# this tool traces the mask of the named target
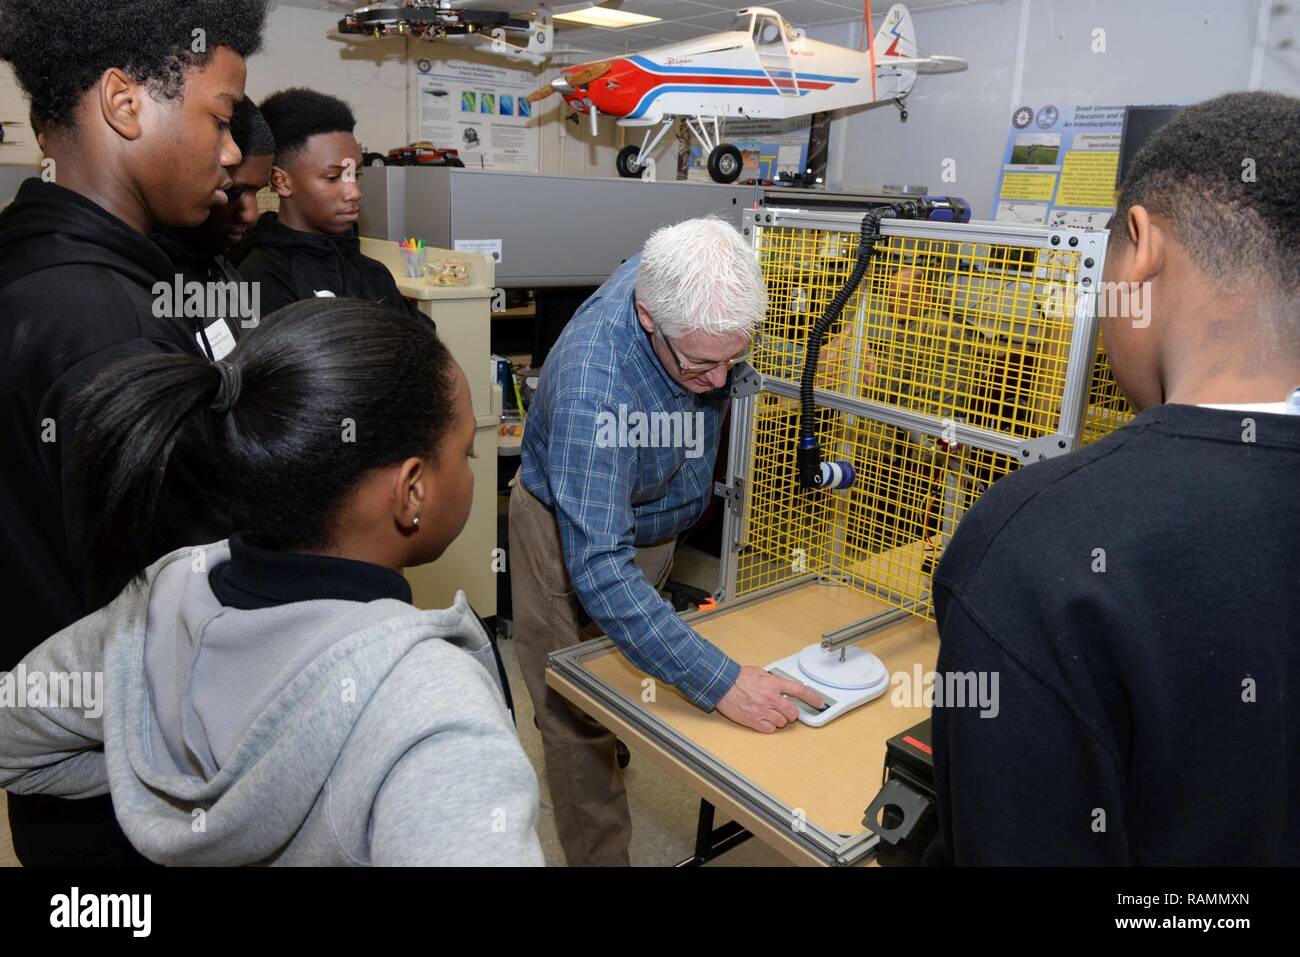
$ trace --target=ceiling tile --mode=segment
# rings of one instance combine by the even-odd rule
[[[688,17],[704,15],[717,11],[714,6],[694,0],[614,0],[600,5],[612,9],[619,9],[627,12],[659,17],[661,20],[670,21],[684,19]]]
[[[625,40],[634,45],[645,45],[655,43],[675,42],[691,39],[705,35],[709,32],[707,29],[688,22],[666,22],[647,25],[642,28],[614,31],[609,31],[612,37],[621,42]]]
[[[720,11],[710,14],[688,18],[684,22],[701,26],[711,32],[721,31],[727,29],[735,19],[735,9],[727,11]]]
[[[560,39],[578,41],[606,35],[609,31],[575,25],[557,24],[556,36]]]
[[[795,26],[802,26],[861,18],[861,8],[856,12],[844,7],[818,0],[778,0],[767,5]]]
[[[909,6],[913,11],[925,9],[934,9],[946,7],[964,6],[988,2],[990,0],[911,0]]]

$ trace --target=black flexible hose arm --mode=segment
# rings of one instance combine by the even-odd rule
[[[818,489],[821,484],[821,454],[816,432],[816,412],[814,389],[823,339],[837,320],[864,277],[880,235],[881,219],[898,217],[903,211],[898,206],[888,205],[870,209],[861,221],[859,244],[854,266],[848,279],[835,295],[824,313],[810,330],[805,349],[805,358],[800,380],[800,427],[796,459],[800,489],[807,490]]]

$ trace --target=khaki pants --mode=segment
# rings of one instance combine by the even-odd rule
[[[625,788],[617,761],[614,735],[545,685],[547,655],[602,633],[596,623],[581,625],[578,604],[563,555],[555,516],[518,482],[510,497],[508,558],[512,583],[513,628],[519,663],[533,703],[543,742],[547,776],[562,846],[570,866],[628,865],[631,824]],[[638,549],[634,561],[657,590],[668,580],[676,541]]]

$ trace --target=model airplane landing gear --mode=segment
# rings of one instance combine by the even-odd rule
[[[895,105],[897,106],[900,112],[899,118],[901,122],[906,122],[908,118],[908,112],[905,106],[905,99],[900,97],[900,98],[894,100]]]
[[[724,143],[715,147],[709,154],[707,162],[707,167],[711,178],[716,182],[722,184],[729,184],[735,182],[740,176],[743,166],[743,160],[740,150],[732,144]]]
[[[629,178],[639,178],[644,168],[638,161],[642,148],[635,145],[629,145],[622,148],[617,155],[615,163],[618,174],[622,177]]]
[[[716,182],[722,184],[734,183],[740,176],[743,169],[743,158],[738,148],[731,144],[722,142],[723,118],[718,116],[707,118],[702,116],[694,118],[687,116],[682,118],[691,133],[700,144],[710,177]]]
[[[664,137],[676,124],[676,117],[668,117],[661,120],[650,121],[650,125],[657,126],[657,129],[647,129],[640,146],[632,145],[624,146],[616,156],[616,170],[621,177],[630,178],[641,178],[646,168],[647,163]]]

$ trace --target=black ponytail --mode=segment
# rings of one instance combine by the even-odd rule
[[[236,530],[250,531],[282,549],[312,549],[329,545],[340,504],[368,471],[414,456],[433,457],[452,421],[454,400],[453,361],[427,318],[360,300],[318,298],[289,305],[244,335],[234,352],[218,365],[189,355],[146,356],[125,360],[102,373],[78,396],[72,465],[84,497],[81,503],[92,595],[96,604],[108,599],[167,550],[196,542],[169,502],[175,491],[168,484],[201,475],[210,478]]]

